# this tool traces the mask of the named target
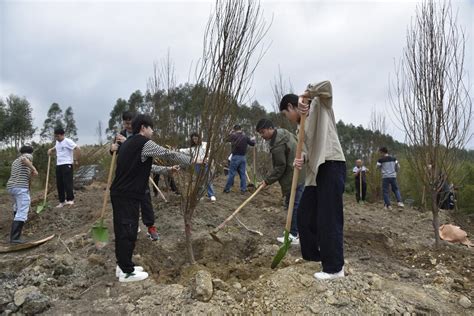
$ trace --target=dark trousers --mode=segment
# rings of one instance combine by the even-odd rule
[[[343,196],[346,172],[346,167],[345,162],[332,162],[328,161],[319,166],[318,174],[316,178],[317,186],[306,186],[299,204],[297,218],[302,256],[305,260],[314,261],[321,261],[324,273],[335,273],[340,271],[344,265],[343,244]]]
[[[361,199],[360,184],[359,180],[356,179],[355,183],[356,195],[356,199],[358,203]],[[365,201],[366,197],[366,194],[367,186],[366,182],[362,182],[362,201]]]
[[[134,271],[134,267],[135,265],[132,260],[132,256],[137,238],[137,234],[139,217],[139,212],[140,200],[128,198],[121,196],[111,195],[111,199],[113,210],[113,220],[115,239],[115,254],[117,263],[124,273],[130,273]]]
[[[179,192],[176,184],[173,177],[171,176],[165,176],[165,178],[167,181],[169,186],[172,191],[178,194]],[[160,174],[158,174],[154,176],[153,179],[156,185],[158,185],[160,180]],[[158,195],[158,190],[153,186],[154,197]]]
[[[56,166],[56,181],[58,193],[59,200],[62,204],[65,200],[70,201],[74,201],[73,184],[73,165],[69,164],[64,165],[60,165]]]
[[[140,205],[142,220],[143,224],[148,227],[153,226],[155,222],[155,218],[151,197],[150,190],[147,190],[145,196],[144,200],[140,201]]]

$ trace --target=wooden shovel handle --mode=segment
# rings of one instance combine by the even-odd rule
[[[158,192],[162,198],[165,202],[169,202],[167,200],[157,185],[154,181],[152,177],[150,175],[149,180]]]
[[[112,159],[110,167],[108,176],[107,185],[106,189],[104,193],[103,203],[102,207],[101,216],[100,218],[103,219],[104,217],[107,203],[109,194],[110,192],[110,187],[112,179],[112,175],[114,170],[116,158],[116,151],[114,151],[112,155]]]
[[[215,233],[222,229],[236,214],[240,212],[243,207],[244,207],[263,189],[263,185],[260,185],[254,193],[242,203],[239,207],[214,230],[214,234]]]
[[[48,190],[49,177],[50,169],[51,157],[52,156],[48,155],[48,162],[47,171],[45,187],[44,199],[44,203],[46,203]]]
[[[291,226],[292,218],[296,193],[296,189],[298,182],[299,174],[299,170],[295,166],[293,174],[291,190],[289,203],[287,217],[286,225],[285,229],[290,232]],[[296,153],[295,157],[299,159],[301,158],[302,150],[304,142],[305,133],[304,131],[306,115],[300,115],[300,123],[298,135],[298,141],[297,146]]]

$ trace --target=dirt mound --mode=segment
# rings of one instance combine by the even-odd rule
[[[21,252],[5,254],[0,257],[1,270],[0,275],[0,312],[8,314],[14,312],[29,314],[45,312],[55,314],[81,314],[85,313],[118,314],[184,313],[195,314],[220,313],[323,313],[362,314],[401,313],[438,314],[471,314],[473,295],[473,250],[463,246],[444,243],[438,251],[433,250],[433,236],[429,214],[410,209],[386,211],[377,204],[357,205],[349,195],[345,199],[345,269],[348,277],[330,282],[316,281],[312,275],[321,268],[318,263],[306,262],[300,258],[299,247],[292,247],[277,270],[270,269],[270,263],[279,246],[274,238],[282,234],[287,212],[283,209],[278,186],[273,186],[259,194],[238,216],[246,226],[263,232],[263,237],[246,230],[234,220],[218,234],[223,244],[215,242],[208,233],[228,216],[250,194],[243,196],[238,192],[218,193],[216,204],[204,198],[199,205],[193,223],[193,243],[197,265],[187,264],[180,196],[165,191],[169,204],[154,197],[156,220],[161,239],[156,243],[146,238],[143,225],[137,244],[134,260],[151,273],[151,278],[143,282],[128,284],[119,284],[115,276],[115,260],[113,242],[100,251],[95,248],[89,231],[98,216],[105,185],[94,183],[78,191],[75,206],[61,209],[48,209],[42,215],[31,214],[29,222],[25,226],[25,237],[34,239],[54,233],[59,237],[39,247]],[[0,236],[7,240],[12,213],[0,212]],[[8,196],[0,196],[0,204],[4,210],[8,210],[10,203]],[[222,192],[224,178],[218,178],[215,192]],[[107,224],[113,237],[110,210],[107,215]],[[442,222],[451,222],[449,214],[442,214]],[[54,204],[55,197],[53,192],[48,199]],[[471,237],[474,232],[467,230]]]

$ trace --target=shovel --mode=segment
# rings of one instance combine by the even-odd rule
[[[109,236],[108,229],[104,224],[104,217],[108,198],[109,194],[113,171],[115,166],[116,156],[116,151],[114,151],[112,157],[111,165],[108,176],[107,185],[106,189],[104,193],[101,215],[99,219],[93,226],[91,232],[92,237],[95,243],[97,249],[101,249],[107,244],[109,240]]]
[[[249,202],[263,189],[263,185],[260,185],[255,192],[240,205],[231,215],[227,218],[216,228],[212,231],[210,233],[211,237],[216,241],[222,244],[223,244],[221,240],[218,238],[217,234],[222,228],[226,226],[226,224],[242,210],[245,205]]]
[[[37,206],[36,213],[39,214],[47,208],[50,206],[48,205],[47,201],[48,185],[49,179],[50,165],[51,157],[52,156],[48,155],[48,162],[46,179],[45,188],[44,199],[43,203]]]
[[[282,245],[273,259],[271,266],[272,269],[276,268],[279,263],[283,259],[291,245],[291,241],[289,238],[289,233],[291,226],[294,204],[296,193],[296,189],[298,181],[299,173],[299,169],[294,168],[291,190],[286,223],[284,235],[284,241]],[[303,145],[304,141],[304,127],[305,123],[306,115],[301,115],[300,122],[300,126],[298,134],[298,140],[296,152],[296,158],[300,159]]]
[[[149,180],[158,192],[164,201],[167,203],[168,201],[163,194],[151,176],[150,175]]]

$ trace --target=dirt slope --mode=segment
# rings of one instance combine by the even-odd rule
[[[208,231],[217,225],[248,197],[235,192],[227,194],[221,193],[224,179],[219,177],[216,184],[217,200],[214,204],[205,199],[199,205],[194,222],[194,246],[197,265],[187,265],[184,243],[183,221],[180,211],[180,198],[172,193],[166,193],[169,203],[155,199],[155,212],[161,240],[153,243],[145,237],[143,225],[136,248],[136,261],[152,274],[151,278],[143,282],[131,284],[120,284],[114,276],[115,264],[113,243],[98,251],[89,236],[89,230],[98,214],[105,185],[95,183],[78,192],[75,207],[49,210],[40,216],[33,214],[25,228],[25,236],[31,238],[42,237],[55,232],[59,237],[35,249],[0,256],[0,312],[63,314],[104,313],[150,314],[173,312],[196,314],[233,312],[254,313],[313,313],[372,314],[386,313],[473,314],[474,308],[469,303],[474,299],[473,280],[473,250],[460,245],[444,244],[439,251],[432,250],[432,228],[429,214],[410,209],[387,211],[382,210],[380,205],[357,205],[352,196],[345,196],[345,249],[347,278],[328,282],[317,281],[311,276],[321,268],[318,263],[306,262],[301,259],[298,247],[293,247],[278,269],[270,270],[271,259],[278,249],[275,238],[282,233],[287,212],[282,208],[279,189],[276,185],[263,192],[243,210],[239,218],[246,225],[263,233],[263,238],[245,230],[235,221],[219,234],[225,245],[218,244],[209,237]],[[9,197],[4,195],[0,197],[0,236],[7,241],[11,218]],[[202,275],[213,280],[205,289],[212,297],[207,302],[198,294]],[[472,223],[458,222],[473,238]],[[442,222],[452,222],[447,214],[442,214]],[[112,222],[109,211],[108,226]]]

